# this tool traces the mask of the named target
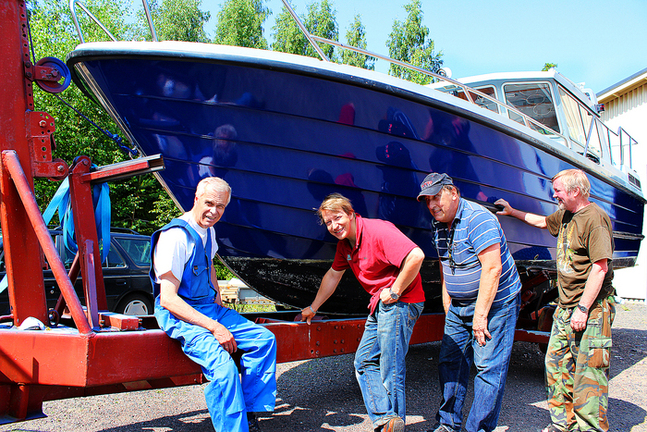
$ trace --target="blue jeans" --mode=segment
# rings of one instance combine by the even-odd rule
[[[475,302],[464,305],[452,304],[446,317],[438,368],[443,400],[437,416],[438,422],[456,431],[460,431],[463,417],[462,412],[469,380],[471,364],[475,364],[477,372],[474,382],[474,399],[465,426],[467,432],[491,432],[496,428],[500,411],[519,309],[519,294],[500,305],[493,305],[488,315],[488,329],[492,337],[484,346],[480,346],[473,335],[472,324]]]
[[[423,309],[423,303],[411,303],[397,302],[386,305],[380,301],[375,312],[367,318],[363,335],[356,353],[354,364],[357,378],[369,417],[376,429],[387,422],[391,418],[398,416],[405,420],[406,411],[405,394],[405,382],[406,370],[405,357],[408,351],[409,341],[415,324]]]

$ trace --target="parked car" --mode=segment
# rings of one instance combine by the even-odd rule
[[[149,278],[150,258],[150,237],[139,234],[131,230],[113,228],[111,235],[111,245],[108,255],[103,264],[103,274],[106,293],[108,310],[114,312],[132,315],[145,315],[153,313],[153,288]],[[60,290],[56,283],[51,270],[43,270],[48,308],[53,308],[60,294]],[[61,229],[51,229],[50,233],[65,265],[69,269],[74,257],[63,245],[63,233]],[[10,314],[9,308],[8,293],[6,289],[0,295],[0,315]],[[5,275],[4,251],[2,247],[2,238],[0,234],[0,281]],[[82,282],[82,276],[75,282],[75,289],[82,303],[85,304]]]

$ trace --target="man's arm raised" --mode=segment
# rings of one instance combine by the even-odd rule
[[[499,199],[493,204],[498,205],[505,207],[504,209],[495,213],[498,215],[509,215],[523,221],[529,225],[539,228],[543,229],[547,229],[546,217],[539,215],[514,209],[507,201],[503,199]]]

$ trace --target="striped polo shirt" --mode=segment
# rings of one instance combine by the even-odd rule
[[[441,261],[444,280],[448,293],[452,299],[460,301],[472,301],[477,299],[480,281],[481,265],[477,255],[491,245],[498,243],[500,247],[502,268],[499,284],[494,304],[501,302],[517,294],[521,287],[520,279],[513,258],[508,249],[504,233],[496,217],[481,205],[461,199],[450,230],[446,224],[432,220],[433,236],[438,255]]]

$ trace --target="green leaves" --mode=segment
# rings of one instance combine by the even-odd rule
[[[55,97],[34,86],[35,109],[51,113],[56,122],[54,158],[60,158],[71,164],[77,155],[88,155],[96,165],[106,165],[125,160],[129,157],[111,140]],[[153,175],[146,175],[111,184],[112,220],[114,225],[135,229],[143,233],[150,233],[181,213]],[[50,55],[62,59],[80,43],[67,2],[56,0],[39,0],[29,5],[31,33],[37,60]],[[263,25],[271,13],[265,5],[266,0],[225,0],[218,14],[213,43],[268,49],[268,42],[263,35]],[[442,53],[435,53],[429,29],[422,24],[423,14],[420,0],[414,0],[404,7],[408,14],[404,22],[395,21],[387,43],[390,57],[436,72],[442,64]],[[177,40],[209,43],[211,38],[205,33],[205,25],[212,15],[201,10],[201,0],[151,0],[150,9],[159,40]],[[133,12],[130,0],[84,0],[84,4],[109,30],[119,40],[150,40],[152,36],[142,11]],[[297,25],[284,7],[272,28],[273,50],[315,57],[319,57],[300,31]],[[339,40],[339,28],[332,0],[315,0],[300,19],[311,33],[335,41]],[[113,133],[121,133],[118,127],[101,107],[87,98],[73,83],[61,96],[65,100],[103,128]],[[375,58],[322,44],[321,48],[331,60],[367,69],[375,69]],[[77,7],[78,17],[86,42],[109,40],[109,36]],[[366,30],[357,14],[345,33],[347,44],[367,49]],[[39,205],[45,209],[60,183],[42,179],[35,179],[35,189]],[[392,75],[424,84],[430,81],[426,75],[391,66]]]
[[[320,57],[301,32],[285,6],[284,6],[281,13],[277,18],[276,22],[273,28],[275,41],[272,45],[272,50],[319,58]],[[322,0],[321,3],[314,2],[309,6],[307,16],[299,16],[306,28],[310,33],[330,40],[338,41],[338,27],[336,19],[336,12],[328,0]],[[319,44],[319,46],[327,57],[332,61],[336,61],[336,56],[335,47],[327,44]]]
[[[355,17],[346,34],[347,44],[359,48],[366,50],[367,46],[365,29],[361,21],[360,15],[358,13]],[[341,63],[346,64],[371,70],[375,70],[375,63],[376,59],[350,50],[342,50]]]
[[[407,19],[403,22],[395,20],[387,42],[390,57],[436,73],[443,65],[442,53],[434,53],[434,41],[428,38],[430,29],[422,24],[423,15],[420,0],[413,0],[404,7],[408,14]],[[422,73],[413,71],[398,65],[391,64],[388,74],[425,85],[432,82],[432,78]]]
[[[154,1],[150,3],[151,14],[157,34],[158,40],[166,40],[196,42],[209,42],[204,29],[204,26],[211,16],[209,12],[205,12],[200,9],[201,5],[201,0],[163,0],[159,7]],[[149,30],[147,30],[147,40],[151,38]]]
[[[227,0],[223,5],[218,15],[218,23],[216,29],[216,33],[213,42],[219,44],[247,47],[263,49],[267,49],[268,45],[263,35],[263,30],[262,25],[271,13],[268,8],[264,7],[262,0]]]

